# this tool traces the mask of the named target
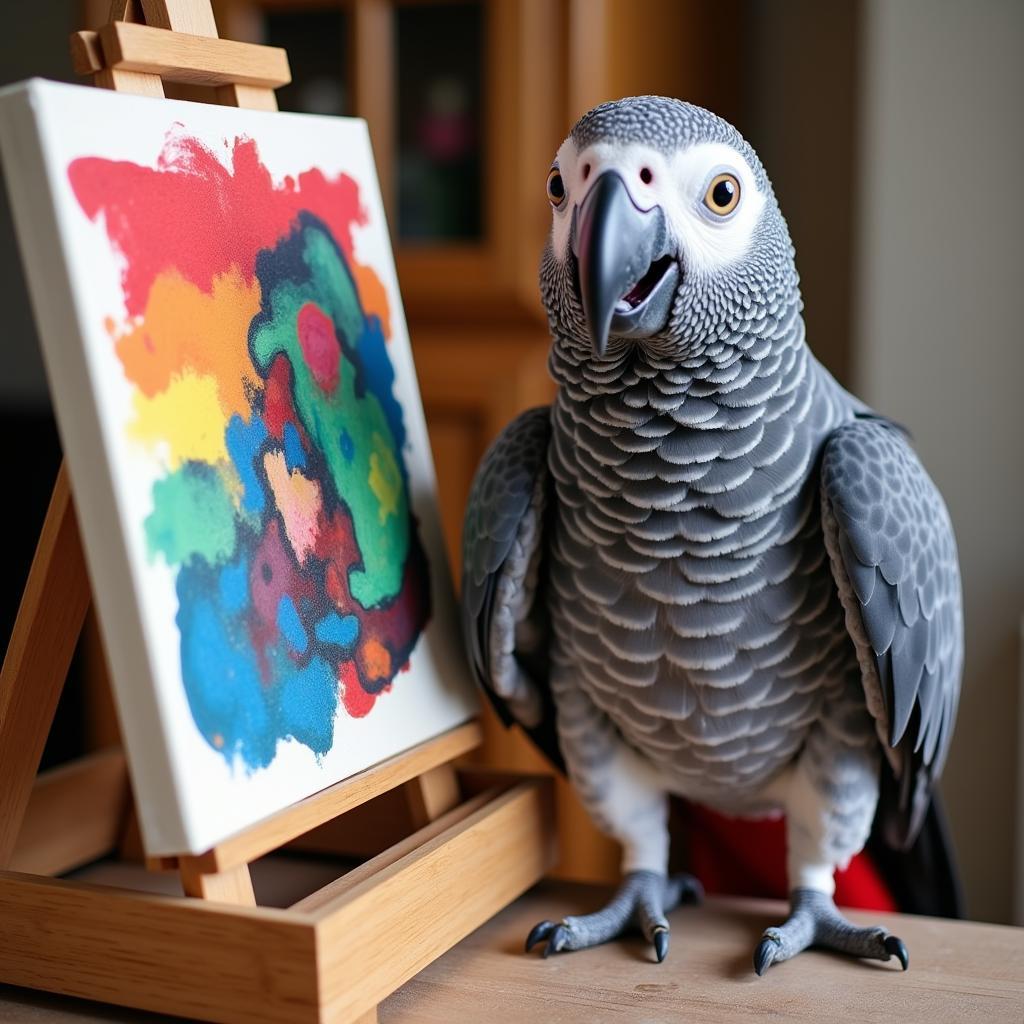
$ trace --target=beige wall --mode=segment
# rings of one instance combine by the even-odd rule
[[[1024,605],[1024,294],[1024,115],[1024,6],[1015,0],[864,0],[861,61],[861,166],[854,361],[855,385],[863,397],[912,428],[921,457],[946,497],[956,527],[964,576],[968,638],[967,668],[957,731],[943,786],[963,866],[971,916],[1009,921],[1012,896],[1017,702],[1018,626]]]

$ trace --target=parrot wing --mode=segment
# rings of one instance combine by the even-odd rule
[[[877,822],[889,844],[902,849],[910,847],[928,811],[932,788],[941,771],[947,753],[958,704],[963,656],[962,596],[956,545],[946,506],[900,429],[883,418],[867,415],[837,429],[826,442],[821,471],[823,529],[833,572],[846,613],[846,623],[857,650],[866,696],[885,754]]]
[[[471,669],[506,726],[516,720],[553,764],[564,771],[564,762],[558,745],[553,704],[549,688],[547,656],[549,629],[543,610],[545,530],[550,484],[547,458],[551,432],[550,407],[538,407],[523,413],[508,426],[489,449],[479,467],[470,492],[464,522],[461,602],[463,634]]]

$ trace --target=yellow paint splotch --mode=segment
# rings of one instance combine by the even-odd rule
[[[248,349],[248,332],[251,321],[260,308],[261,289],[257,280],[245,281],[236,267],[214,278],[209,292],[184,279],[175,269],[162,272],[152,284],[143,318],[117,340],[116,350],[127,376],[148,399],[168,390],[174,380],[189,374],[213,379],[225,422],[235,413],[248,417],[250,404],[246,391],[263,385],[251,362]],[[180,411],[183,418],[191,413],[186,405]]]
[[[228,457],[225,441],[226,418],[218,398],[218,385],[212,376],[187,372],[171,380],[165,389],[148,398],[139,390],[134,394],[135,418],[128,428],[128,435],[142,442],[156,445],[162,442],[167,444],[170,466],[175,470],[183,461],[194,460],[214,464]]]
[[[372,437],[373,450],[370,454],[369,485],[379,504],[379,522],[383,525],[389,517],[397,513],[402,486],[401,474],[390,445],[379,433],[375,432]]]

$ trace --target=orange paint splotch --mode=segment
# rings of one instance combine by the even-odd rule
[[[373,268],[361,265],[353,261],[351,268],[357,287],[362,307],[367,316],[375,315],[380,319],[382,332],[385,340],[391,340],[391,329],[390,312],[387,295],[384,284]]]
[[[371,635],[365,638],[359,647],[357,655],[364,673],[368,679],[375,680],[386,679],[391,676],[391,656],[387,647],[376,637]]]
[[[204,291],[173,270],[162,272],[153,283],[141,322],[136,324],[116,341],[116,350],[126,374],[144,396],[152,397],[168,389],[173,379],[191,371],[196,376],[211,376],[216,383],[218,400],[226,419],[236,413],[248,419],[251,406],[246,392],[256,388],[260,379],[251,362],[248,349],[248,327],[260,308],[261,295],[258,280],[245,281],[234,266],[228,272],[214,278],[211,291]]]

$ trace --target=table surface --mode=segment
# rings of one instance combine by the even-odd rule
[[[810,951],[757,977],[751,967],[752,952],[764,927],[782,921],[784,905],[753,900],[713,899],[700,908],[682,908],[671,913],[672,945],[667,961],[658,965],[639,937],[590,950],[548,958],[523,954],[523,938],[538,920],[586,912],[599,906],[605,892],[588,887],[546,883],[537,887],[427,968],[379,1007],[380,1024],[445,1024],[480,1021],[490,1024],[537,1021],[547,1024],[585,1024],[618,1019],[634,1023],[689,1020],[724,1022],[775,1019],[815,1022],[827,1021],[972,1022],[1024,1022],[1024,929],[898,915],[851,913],[853,921],[885,924],[908,943],[911,969],[903,974],[896,963],[856,961],[831,953]],[[83,1022],[173,1022],[169,1018],[0,986],[0,1022],[27,1024],[79,1024]]]

